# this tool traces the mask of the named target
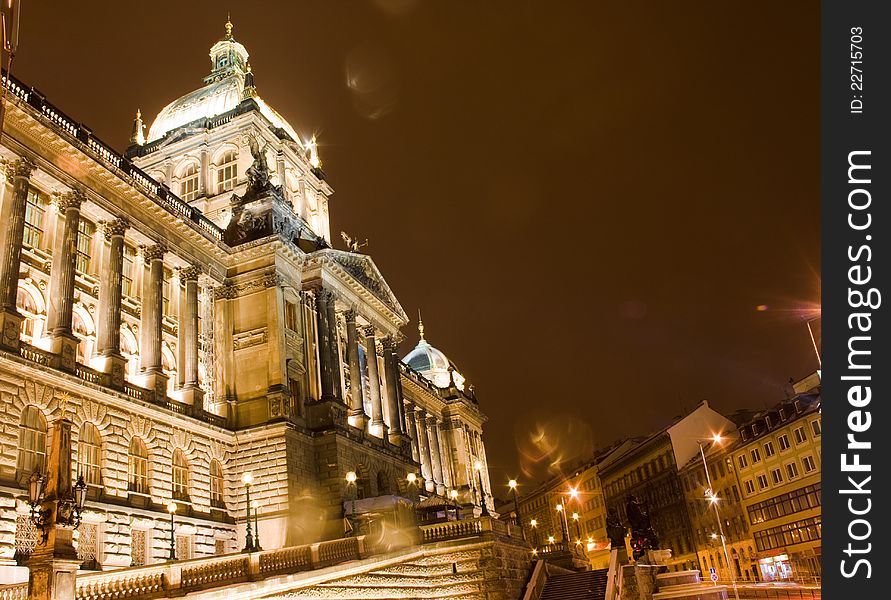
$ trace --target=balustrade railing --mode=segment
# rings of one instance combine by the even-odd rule
[[[20,342],[19,353],[22,358],[46,366],[51,366],[55,354],[30,345],[24,342]]]
[[[362,558],[367,555],[363,536],[245,554],[234,554],[152,565],[79,575],[76,584],[76,600],[110,600],[122,598],[150,598],[181,596],[199,590],[261,579],[266,577],[316,569]],[[9,596],[8,600],[24,600],[27,596],[27,588],[22,596]],[[3,595],[0,600],[7,600]]]
[[[106,376],[105,374],[79,363],[76,363],[75,368],[75,375],[79,378],[90,383],[101,385],[103,384]]]
[[[4,70],[2,76],[2,85],[13,95],[24,101],[42,114],[54,129],[82,145],[85,151],[96,159],[130,180],[133,185],[142,191],[159,205],[180,216],[186,221],[193,223],[197,229],[204,232],[216,241],[222,240],[224,231],[199,211],[161,185],[123,156],[93,135],[92,131],[83,124],[79,124],[53,105],[41,94],[8,74]]]
[[[28,583],[22,583],[20,584],[4,585],[0,586],[0,600],[26,600],[28,597]]]
[[[507,537],[523,539],[522,529],[510,523],[506,523],[490,517],[479,517],[475,518],[431,524],[420,526],[422,543],[427,543],[446,540],[475,535],[485,532],[490,532]]]

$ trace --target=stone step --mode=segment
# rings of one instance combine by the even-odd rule
[[[422,591],[414,587],[359,587],[328,585],[315,587],[298,591],[288,595],[289,598],[321,598],[341,600],[356,600],[372,598],[403,599],[434,598],[438,599],[478,597],[484,597],[480,583],[464,583],[436,586]]]
[[[481,582],[484,578],[481,571],[454,574],[450,573],[443,575],[420,577],[416,576],[394,575],[367,573],[320,584],[324,587],[372,587],[376,588],[397,586],[406,588],[427,589],[442,586]]]
[[[423,565],[434,565],[449,564],[455,562],[459,562],[476,561],[480,559],[481,555],[479,550],[464,550],[460,551],[453,551],[427,555],[408,562],[404,564]]]
[[[453,574],[453,564],[458,573],[473,571],[478,568],[478,560],[466,560],[458,562],[438,564],[424,565],[409,563],[404,563],[387,566],[371,572],[378,574],[415,576],[419,577]]]
[[[598,570],[553,576],[549,578],[541,596],[541,600],[602,600],[605,595],[608,570]]]

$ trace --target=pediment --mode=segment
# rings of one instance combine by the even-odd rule
[[[322,263],[342,271],[359,284],[372,296],[380,302],[400,321],[399,327],[408,322],[408,317],[401,305],[372,259],[367,255],[328,248],[312,254],[310,260],[317,258]]]

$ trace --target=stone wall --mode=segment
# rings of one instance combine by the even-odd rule
[[[622,579],[620,600],[650,600],[654,591],[656,590],[656,575],[665,567],[646,565],[622,565]]]
[[[484,591],[488,600],[518,600],[522,598],[532,570],[532,560],[529,546],[497,535],[493,543],[481,549],[480,565],[484,572]]]

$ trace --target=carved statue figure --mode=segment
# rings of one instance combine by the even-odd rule
[[[248,186],[244,197],[251,197],[269,189],[269,169],[266,158],[267,144],[261,150],[255,136],[251,136],[249,140],[249,147],[254,160],[251,166],[247,169],[246,174],[248,181]]]
[[[632,494],[627,495],[626,512],[631,529],[631,542],[634,560],[637,560],[644,556],[647,550],[658,548],[658,541],[651,524],[649,514],[645,506],[636,499]]]
[[[341,231],[341,235],[343,240],[347,247],[348,251],[353,252],[359,252],[360,249],[368,245],[368,241],[367,239],[363,242],[359,242],[358,238],[353,238],[343,231]]]
[[[606,521],[606,529],[612,548],[625,548],[625,536],[627,529],[619,518],[615,509],[614,508],[610,508],[607,514]]]

